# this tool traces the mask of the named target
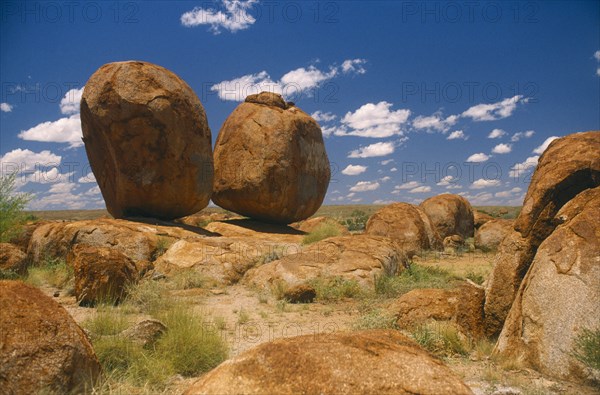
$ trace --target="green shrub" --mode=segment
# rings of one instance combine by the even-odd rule
[[[361,287],[356,280],[350,280],[340,277],[328,278],[330,279],[318,278],[309,281],[309,285],[312,286],[316,293],[317,300],[324,301],[338,301],[345,298],[353,298],[365,296],[366,292]]]
[[[21,278],[21,276],[16,272],[12,270],[10,270],[0,269],[0,280],[15,280]]]
[[[369,217],[364,211],[358,210],[354,210],[350,215],[350,217],[345,219],[342,224],[347,227],[349,231],[362,231],[365,229],[367,221],[368,221]]]
[[[322,240],[328,238],[338,236],[341,234],[339,227],[334,223],[328,222],[324,222],[317,226],[314,230],[303,237],[302,244],[306,245],[314,243]]]
[[[472,272],[467,273],[467,274],[465,277],[470,280],[479,285],[481,285],[484,283],[485,279],[485,278],[482,274],[471,271]]]
[[[600,370],[600,328],[595,330],[583,329],[576,338],[574,348],[572,354],[575,358],[590,368],[597,370]]]
[[[32,197],[31,195],[22,193],[18,194],[13,193],[15,190],[16,172],[10,175],[0,175],[0,242],[7,242],[11,240],[22,232],[22,224],[27,220],[23,210]]]
[[[129,368],[139,363],[144,359],[144,351],[141,345],[139,345],[132,341],[121,337],[116,336],[114,337],[100,337],[92,340],[94,350],[105,372],[114,372],[120,375],[126,374]]]
[[[66,288],[72,290],[74,286],[74,276],[73,269],[67,265],[64,258],[58,258],[46,257],[40,266],[36,266],[28,268],[28,274],[25,281],[35,286],[40,286],[45,284],[62,289]]]
[[[202,288],[208,284],[208,280],[205,275],[193,269],[189,269],[185,270],[182,270],[178,272],[169,279],[173,286],[177,289],[185,289]]]
[[[396,319],[394,315],[379,309],[372,309],[362,314],[352,326],[354,330],[381,329],[397,329]]]
[[[396,276],[381,275],[375,277],[375,293],[387,297],[396,297],[406,293],[414,289],[423,288],[448,288],[452,286],[452,281],[456,279],[448,271],[439,268],[419,265],[413,263],[405,270]]]
[[[411,337],[421,346],[435,355],[440,357],[465,356],[469,354],[471,347],[469,340],[459,333],[455,325],[447,322],[434,322],[420,326],[411,332]]]
[[[93,317],[84,321],[82,325],[91,333],[92,337],[115,335],[120,333],[128,327],[128,321],[125,315],[115,309],[105,308],[99,308]]]

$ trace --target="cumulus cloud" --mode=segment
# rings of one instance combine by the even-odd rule
[[[8,152],[4,155],[0,157],[1,168],[3,172],[11,173],[17,170],[24,172],[30,172],[40,168],[40,167],[57,166],[60,164],[62,157],[53,153],[49,150],[45,150],[37,153],[27,149],[24,150],[19,148]]]
[[[518,163],[513,166],[509,172],[509,176],[515,178],[519,177],[529,170],[536,167],[538,163],[539,156],[531,156],[533,157],[528,157],[524,162]]]
[[[497,145],[492,149],[492,153],[499,154],[506,154],[511,152],[512,151],[512,147],[510,144],[506,144],[502,143]]]
[[[414,119],[411,125],[416,129],[435,130],[441,132],[445,132],[456,123],[459,117],[455,115],[451,115],[444,119],[439,112],[429,116],[419,116]]]
[[[302,92],[306,92],[310,95],[310,89],[316,88],[326,81],[330,80],[339,75],[340,67],[332,65],[327,71],[319,69],[312,65],[308,67],[301,67],[286,73],[278,80],[274,80],[267,71],[263,71],[253,74],[249,74],[229,80],[222,81],[211,86],[211,91],[216,92],[221,100],[242,101],[249,95],[266,91],[281,94],[287,99]],[[350,71],[343,74],[351,73]]]
[[[378,182],[372,181],[361,181],[349,189],[352,192],[359,192],[372,191],[377,189],[381,186]]]
[[[493,139],[500,138],[507,134],[504,130],[500,129],[494,129],[489,133],[488,138]]]
[[[475,153],[467,158],[467,162],[475,162],[475,163],[479,162],[483,162],[487,161],[490,157],[484,153]]]
[[[532,130],[527,130],[529,131],[522,132],[518,132],[512,135],[511,140],[513,142],[517,142],[523,138],[529,138],[531,137],[536,133]]]
[[[71,148],[79,147],[83,145],[82,136],[80,117],[79,114],[75,114],[69,117],[62,118],[56,121],[49,121],[41,123],[27,130],[21,131],[18,135],[19,138],[29,141],[65,143],[69,143]]]
[[[386,159],[388,160],[384,160],[379,163],[384,166],[394,162],[394,159]]]
[[[82,95],[84,88],[77,89],[73,89],[69,90],[61,100],[60,105],[60,109],[62,114],[66,114],[67,115],[79,113],[80,109],[80,103]]]
[[[364,59],[348,59],[350,60],[346,60],[342,63],[341,68],[343,73],[351,73],[351,72],[359,74],[365,74],[366,70],[364,66],[365,65],[367,61]]]
[[[450,175],[444,177],[435,185],[440,186],[448,186],[457,182],[456,178],[454,176]]]
[[[494,194],[495,197],[502,198],[512,198],[517,194],[521,193],[522,189],[518,187],[516,187],[509,190],[503,191],[498,192]]]
[[[558,136],[552,136],[548,138],[542,143],[542,144],[533,150],[533,153],[540,155],[547,149],[551,142],[559,138]]]
[[[2,102],[4,103],[0,103],[0,111],[5,112],[11,112],[13,108],[13,106],[8,103]]]
[[[377,205],[388,205],[394,203],[394,201],[392,200],[385,200],[377,199],[379,200],[374,200],[372,204]]]
[[[318,122],[329,122],[335,120],[337,117],[333,114],[329,112],[315,111],[317,112],[312,113],[311,116],[313,118]]]
[[[395,150],[395,146],[393,142],[379,142],[377,143],[371,144],[364,147],[360,147],[359,149],[351,151],[348,155],[349,158],[362,158],[377,157],[384,156],[392,154]]]
[[[600,61],[600,50],[599,50],[594,53],[594,57],[599,63]],[[599,77],[600,75],[600,67],[598,67],[596,71],[596,73]]]
[[[429,186],[421,186],[410,190],[409,193],[426,193],[431,191],[431,187]]]
[[[192,10],[181,15],[180,20],[182,25],[186,27],[193,27],[203,25],[208,25],[210,31],[214,34],[220,34],[222,29],[234,32],[247,29],[256,22],[256,18],[249,13],[249,11],[253,4],[258,3],[258,0],[221,0],[224,7],[223,11],[210,8],[206,8],[196,7]]]
[[[495,187],[500,185],[500,180],[486,179],[478,179],[471,184],[470,188],[473,189],[483,189],[489,187]]]
[[[422,185],[419,182],[415,181],[411,181],[396,186],[394,187],[394,191],[406,190],[413,189]]]
[[[365,104],[353,112],[348,112],[341,121],[342,125],[333,133],[340,136],[353,136],[379,138],[389,137],[395,135],[403,135],[402,127],[408,119],[411,113],[409,109],[390,110],[393,104],[385,101],[382,101],[376,104],[372,103]]]
[[[76,185],[74,183],[68,182],[58,182],[60,183],[56,183],[51,186],[48,192],[52,194],[62,194],[69,193],[74,189]]]
[[[387,176],[385,176],[381,178],[380,181],[385,182],[387,182],[391,180],[391,177]]]
[[[462,130],[457,130],[455,131],[454,131],[448,135],[447,140],[452,140],[459,139],[466,140],[468,139],[468,135],[467,137]]]
[[[468,117],[475,121],[491,121],[506,118],[512,115],[516,108],[518,103],[525,103],[529,100],[521,95],[517,95],[498,102],[490,104],[479,104],[471,107],[461,114],[464,117]]]
[[[342,174],[347,175],[353,176],[354,175],[358,175],[363,173],[367,170],[367,166],[355,165],[348,165],[343,171],[342,169]]]
[[[94,174],[92,173],[94,172],[89,172],[88,174],[84,176],[79,178],[78,181],[80,183],[93,183],[97,182]]]

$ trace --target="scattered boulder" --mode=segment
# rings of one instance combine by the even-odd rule
[[[27,258],[27,254],[25,253],[15,245],[8,243],[0,243],[0,270],[11,271],[17,274],[24,274],[27,270],[27,266],[28,262]]]
[[[296,394],[300,393],[319,394],[327,393],[346,394],[366,393],[375,394],[472,394],[471,390],[444,364],[419,347],[416,343],[397,331],[373,330],[347,333],[342,332],[318,335],[307,335],[277,340],[259,345],[223,363],[191,385],[185,393],[189,395],[196,394]]]
[[[464,247],[465,243],[465,241],[463,237],[459,235],[452,235],[444,238],[443,243],[444,249],[449,249],[455,251],[462,247]]]
[[[319,227],[324,225],[328,225],[333,227],[339,231],[339,235],[343,236],[350,235],[349,230],[344,226],[334,219],[326,217],[321,216],[312,218],[296,223],[289,225],[292,227],[306,233],[310,233]]]
[[[586,368],[572,356],[576,338],[583,329],[596,330],[600,327],[600,257],[600,187],[582,192],[561,208],[553,220],[560,225],[540,245],[530,268],[522,282],[500,335],[495,352],[505,356],[522,356],[531,366],[544,373],[564,379],[587,378]]]
[[[562,207],[582,191],[600,185],[600,131],[575,133],[553,141],[539,159],[537,167],[532,177],[525,199],[523,208],[514,224],[515,232],[506,237],[499,246],[491,276],[488,280],[486,294],[486,329],[489,335],[498,335],[518,289],[532,262],[539,246],[552,232],[557,224],[555,216]]]
[[[83,331],[62,306],[38,289],[18,281],[0,281],[0,387],[3,393],[11,394],[64,393],[88,393],[101,374],[101,367],[92,347]]]
[[[81,100],[81,122],[86,152],[93,172],[97,180],[109,213],[116,218],[136,216],[170,219],[178,218],[198,212],[207,206],[212,191],[213,165],[211,142],[211,133],[203,107],[193,90],[179,77],[167,69],[147,62],[127,61],[106,64],[98,69],[86,83]]]
[[[395,275],[405,268],[408,263],[406,256],[391,239],[377,236],[357,235],[359,236],[345,236],[328,238],[310,245],[300,252],[288,255],[279,260],[268,263],[252,269],[245,275],[244,282],[261,287],[271,287],[278,283],[282,283],[290,288],[316,278],[334,278],[339,277],[349,280],[355,280],[361,285],[367,287],[373,287],[374,275]]]
[[[139,275],[135,263],[129,258],[117,250],[106,247],[98,247],[82,245],[75,245],[67,256],[67,265],[73,268],[75,284],[75,295],[80,305],[95,305],[100,302],[118,303],[125,295],[127,286],[138,281]]]
[[[440,249],[442,243],[440,237],[427,216],[419,207],[406,203],[394,203],[379,210],[370,217],[367,223],[365,233],[374,236],[385,236],[394,240],[400,247],[404,251],[411,257],[420,253],[425,250],[434,249]]]
[[[330,178],[330,168],[320,127],[315,120],[298,108],[285,102],[281,96],[273,93],[264,92],[248,96],[244,103],[240,104],[226,120],[219,133],[214,150],[215,176],[212,200],[219,206],[242,215],[269,222],[287,224],[305,219],[314,214],[323,202]]]
[[[514,220],[499,219],[495,219],[485,223],[481,227],[476,230],[475,239],[475,247],[483,251],[495,251],[503,240],[513,229]]]
[[[160,321],[155,319],[145,319],[138,322],[129,328],[120,333],[119,336],[129,339],[143,347],[148,348],[155,344],[158,339],[167,331],[167,327]]]
[[[494,217],[486,213],[473,209],[474,219],[474,225],[475,229],[479,229],[482,225],[494,219]]]
[[[432,224],[442,239],[448,236],[455,235],[459,235],[466,239],[474,235],[474,217],[472,208],[469,202],[462,196],[450,194],[443,194],[431,197],[422,202],[420,206],[430,219]]]

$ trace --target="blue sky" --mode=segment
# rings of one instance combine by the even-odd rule
[[[73,209],[105,207],[89,168],[81,139],[78,103],[84,83],[99,66],[112,61],[141,60],[156,63],[178,74],[193,88],[205,107],[214,141],[224,120],[246,95],[261,90],[278,91],[321,123],[332,168],[332,179],[324,204],[365,204],[404,201],[414,203],[441,192],[459,193],[478,205],[520,205],[539,155],[552,138],[580,131],[600,129],[600,1],[463,2],[379,1],[298,1],[221,0],[211,1],[1,2],[0,117],[0,158],[3,175],[19,169],[18,190],[35,193],[30,209]]]

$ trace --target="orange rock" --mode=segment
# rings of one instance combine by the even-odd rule
[[[466,239],[474,235],[474,217],[472,208],[469,202],[461,196],[450,194],[443,194],[431,197],[422,202],[420,206],[430,219],[433,225],[442,239],[448,236],[457,234]]]
[[[513,229],[514,220],[496,219],[488,221],[476,230],[475,241],[475,247],[485,251],[495,251],[503,240]]]

